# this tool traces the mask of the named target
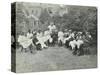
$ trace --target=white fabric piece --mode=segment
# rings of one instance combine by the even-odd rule
[[[20,45],[22,45],[23,48],[28,48],[28,45],[29,47],[32,43],[32,39],[30,39],[22,35],[19,35],[18,41]]]
[[[31,33],[27,33],[27,38],[29,38],[29,39],[33,37],[33,34]]]
[[[64,33],[61,31],[59,31],[58,34],[58,42],[62,41],[63,43],[64,39]]]
[[[75,49],[76,43],[78,41],[74,40],[69,42],[69,46],[71,46],[72,50]]]
[[[51,26],[50,24],[48,27],[51,33],[53,29],[54,31],[56,28],[56,26],[54,25]]]

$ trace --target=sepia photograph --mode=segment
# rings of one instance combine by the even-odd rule
[[[40,3],[22,2],[16,2],[11,4],[11,71],[13,72],[20,73],[33,72],[52,71],[67,70],[84,69],[97,68],[97,8],[93,6],[80,6],[74,5],[54,4]]]

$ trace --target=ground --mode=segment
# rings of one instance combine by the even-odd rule
[[[34,51],[34,53],[32,54],[29,52],[26,53],[24,52],[17,51],[16,58],[16,72],[36,72],[45,71],[49,71],[64,70],[77,69],[92,68],[96,68],[97,66],[97,57],[96,55],[92,55],[76,56],[72,55],[72,51],[69,50],[69,49],[62,47],[50,47],[47,49],[45,49],[41,51]]]

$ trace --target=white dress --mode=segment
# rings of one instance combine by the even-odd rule
[[[53,41],[53,40],[50,35],[50,31],[45,31],[44,34],[44,41],[45,43],[48,39],[50,43],[51,42]]]
[[[38,38],[40,45],[41,43],[42,48],[47,47],[45,43],[44,44],[45,40],[45,39],[42,33],[41,31],[41,33],[37,33],[37,40]]]
[[[50,32],[53,32],[51,31],[56,29],[56,26],[54,25],[51,26],[50,24],[48,27]]]
[[[23,35],[19,35],[18,40],[19,44],[24,48],[28,48],[30,45],[31,43],[32,45],[32,39],[30,39]]]
[[[61,31],[59,31],[58,34],[58,43],[61,39],[62,43],[64,40],[64,33]]]

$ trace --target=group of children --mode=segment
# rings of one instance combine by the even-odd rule
[[[34,47],[35,45],[36,50],[42,50],[43,48],[47,48],[52,45],[53,46],[55,46],[55,44],[58,44],[58,46],[66,46],[67,48],[70,47],[71,47],[71,48],[75,54],[76,50],[82,49],[80,47],[84,44],[84,40],[87,41],[89,40],[86,40],[86,36],[88,36],[88,38],[91,38],[91,34],[90,36],[88,32],[87,31],[84,35],[84,32],[79,32],[78,30],[78,32],[70,30],[71,29],[67,30],[69,29],[61,30],[60,28],[59,32],[56,27],[52,22],[48,27],[48,29],[44,31],[38,30],[39,31],[35,31],[31,32],[30,29],[27,34],[24,35],[23,33],[19,35],[18,39],[18,43],[22,46],[22,51],[24,48],[25,52],[27,48],[30,47],[30,51],[32,52],[32,47],[31,49],[32,45]]]

